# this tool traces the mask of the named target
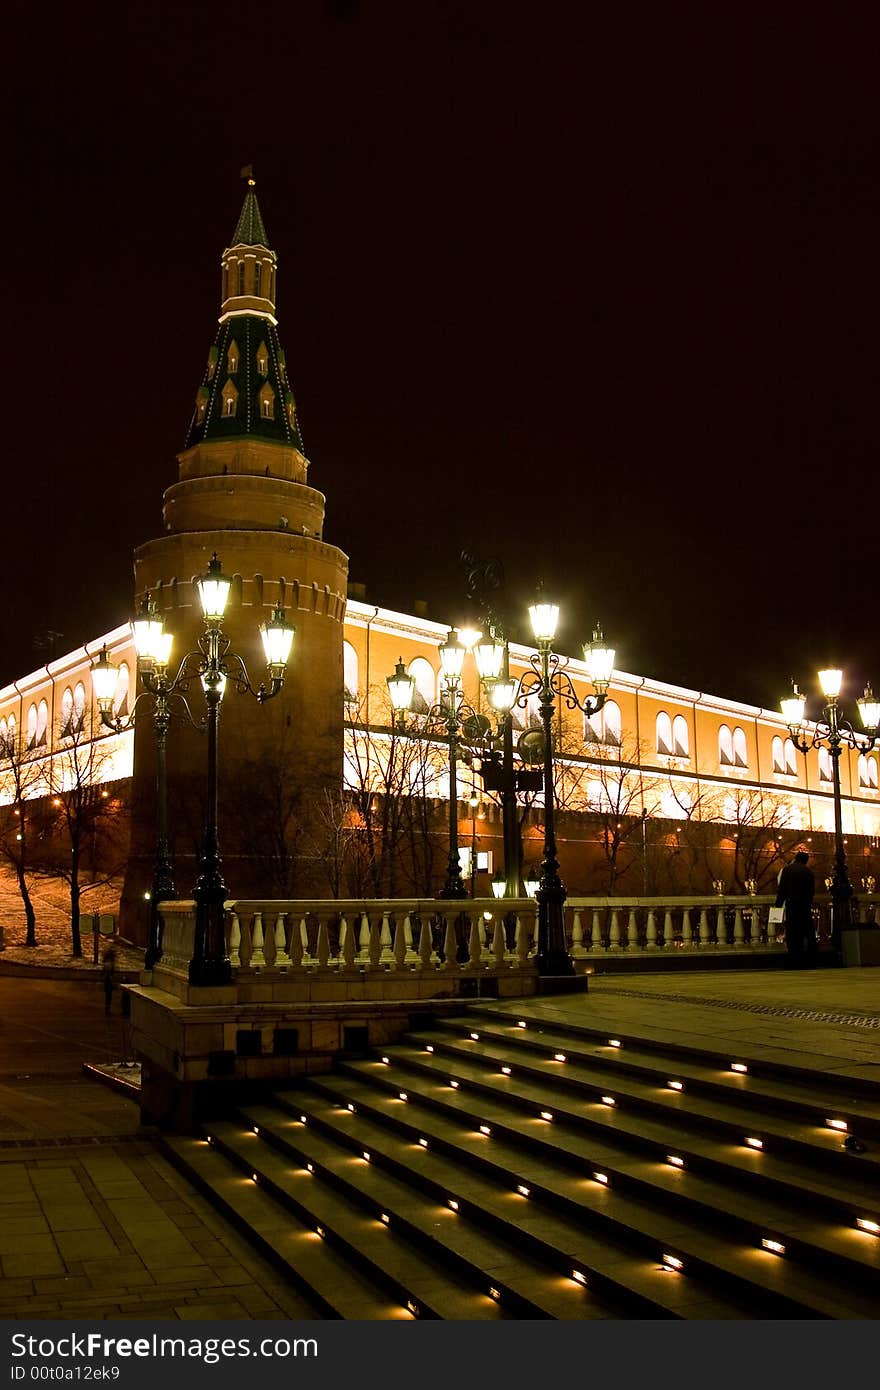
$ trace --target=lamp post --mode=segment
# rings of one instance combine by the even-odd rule
[[[544,845],[538,901],[538,973],[547,976],[573,975],[574,968],[566,947],[564,927],[564,906],[566,891],[559,874],[555,830],[555,809],[553,763],[553,719],[557,696],[569,709],[578,709],[588,718],[597,713],[605,703],[614,663],[614,650],[608,647],[598,626],[584,650],[587,673],[596,691],[595,696],[580,700],[569,675],[552,649],[559,617],[559,606],[542,601],[530,606],[529,615],[539,651],[529,660],[533,670],[521,679],[517,702],[524,705],[530,694],[537,693],[544,737]]]
[[[286,622],[283,608],[277,606],[260,628],[270,684],[254,688],[243,659],[230,650],[231,642],[220,628],[231,586],[215,551],[206,572],[197,582],[205,626],[196,648],[185,655],[173,676],[167,671],[171,641],[149,604],[134,623],[141,675],[147,690],[156,697],[157,716],[162,711],[157,724],[157,784],[160,788],[157,845],[157,875],[171,869],[167,843],[164,740],[167,729],[168,703],[178,697],[191,723],[207,730],[207,778],[205,819],[197,882],[193,891],[196,908],[194,948],[189,967],[189,983],[199,986],[217,986],[231,981],[231,965],[225,952],[224,907],[227,891],[222,876],[218,831],[218,720],[227,680],[241,693],[251,693],[260,704],[280,693],[294,635],[294,628]],[[113,707],[107,659],[93,668],[93,681],[97,676],[96,693],[103,716]],[[186,694],[193,679],[201,681],[208,712],[202,725],[193,720]],[[152,927],[149,953],[155,961],[162,952],[157,927]]]
[[[842,932],[851,926],[851,902],[853,891],[848,875],[843,835],[839,762],[843,745],[865,754],[880,740],[880,703],[868,684],[857,703],[865,732],[861,735],[840,713],[840,695],[844,673],[838,669],[826,669],[817,673],[823,700],[824,725],[816,724],[809,730],[804,721],[806,698],[794,683],[792,695],[781,701],[781,709],[794,745],[805,754],[815,748],[827,747],[831,758],[835,841],[834,869],[831,887],[832,907],[832,947],[839,952],[842,948]]]
[[[476,713],[462,700],[461,675],[466,648],[451,631],[446,642],[439,647],[442,679],[442,699],[427,711],[426,719],[442,725],[448,744],[449,795],[448,854],[446,875],[440,896],[446,899],[459,899],[468,896],[462,877],[459,857],[457,771],[461,728],[464,718],[476,718]],[[394,728],[401,733],[405,732],[405,713],[411,708],[416,683],[399,660],[393,674],[386,679],[394,716]]]
[[[144,966],[150,970],[162,957],[160,902],[176,898],[173,867],[168,836],[166,747],[168,730],[171,720],[171,702],[174,697],[174,679],[169,676],[168,669],[173,638],[166,630],[151,595],[147,592],[139,611],[131,623],[138,660],[138,673],[145,690],[136,696],[130,711],[126,717],[113,716],[113,702],[119,670],[110,660],[105,646],[91,669],[91,676],[102,723],[116,733],[135,726],[140,718],[138,707],[146,696],[152,703],[157,756],[156,784],[157,798],[156,845],[150,899],[150,926]],[[183,696],[178,696],[188,717],[192,721]]]

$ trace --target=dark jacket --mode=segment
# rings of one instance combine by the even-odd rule
[[[815,890],[815,877],[808,865],[804,863],[792,862],[784,868],[780,878],[776,902],[777,907],[785,904],[788,909],[809,910],[812,906]]]

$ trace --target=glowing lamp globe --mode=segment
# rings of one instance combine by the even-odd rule
[[[224,697],[227,680],[226,674],[221,673],[213,684],[218,691],[220,700]],[[201,683],[206,696],[212,683],[209,679],[207,675],[202,675]]]
[[[863,725],[868,731],[876,731],[880,725],[880,700],[873,693],[869,683],[865,689],[864,694],[857,701]]]
[[[466,648],[458,639],[451,635],[445,644],[440,646],[439,651],[442,675],[449,684],[457,682],[461,674]]]
[[[107,713],[111,710],[115,693],[118,673],[117,669],[109,659],[106,646],[104,646],[99,657],[91,668],[91,675],[94,692],[100,710]]]
[[[463,627],[455,630],[459,641],[465,647],[466,651],[470,651],[479,643],[482,636],[481,630],[470,627]]]
[[[208,571],[197,582],[204,617],[208,623],[217,624],[222,620],[231,588],[231,579],[223,574],[221,564],[215,551],[209,564]]]
[[[259,627],[266,657],[267,665],[271,671],[280,672],[288,663],[295,632],[294,626],[285,621],[284,609],[277,604],[270,619]]]
[[[394,673],[386,679],[392,708],[395,713],[403,713],[411,708],[415,687],[415,678],[408,673],[401,659],[396,664]]]
[[[489,640],[481,643],[474,648],[474,655],[479,675],[482,681],[496,680],[500,676],[504,660],[504,644]]]
[[[496,680],[487,685],[487,692],[492,706],[498,713],[505,714],[511,710],[516,699],[517,683],[515,679],[510,678]]]
[[[536,898],[540,885],[540,880],[532,876],[524,878],[524,886],[528,897],[533,899]]]
[[[610,682],[613,673],[615,656],[615,649],[608,647],[599,624],[594,629],[592,640],[584,646],[584,658],[588,673],[593,684],[597,687],[607,686]]]
[[[781,710],[786,723],[791,727],[800,725],[803,721],[806,702],[805,696],[799,692],[795,683],[792,695],[783,699],[780,703]]]
[[[551,603],[536,603],[529,608],[529,615],[534,635],[539,644],[549,644],[555,635],[559,618],[559,606]]]
[[[821,690],[826,699],[832,699],[839,696],[842,684],[843,674],[841,670],[835,669],[828,669],[817,672]]]
[[[495,898],[499,899],[504,897],[506,893],[506,880],[503,873],[500,869],[493,877],[492,882],[492,891]]]
[[[166,667],[170,660],[171,650],[173,643],[173,634],[163,629],[155,643],[153,661],[155,666],[160,667]]]
[[[146,594],[140,609],[131,623],[132,632],[138,657],[143,661],[148,663],[156,661],[156,655],[160,645],[164,630],[164,624],[158,614],[156,606],[150,595]]]

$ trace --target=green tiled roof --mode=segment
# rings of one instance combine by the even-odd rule
[[[249,186],[233,237],[229,245],[259,245],[269,248],[269,243],[265,229],[254,189]]]
[[[276,327],[266,318],[256,315],[239,315],[220,323],[198,398],[208,397],[207,407],[201,421],[197,408],[193,414],[186,440],[187,448],[204,441],[251,436],[275,441],[304,451],[296,414],[291,424],[286,404],[293,399],[283,366],[284,362]],[[235,415],[229,416],[223,414],[223,387],[231,378],[238,393]],[[274,392],[274,418],[268,419],[261,414],[259,396],[266,381]],[[264,378],[257,369],[257,351],[264,342],[268,353],[268,371]],[[237,371],[230,377],[227,369],[229,348],[234,343],[237,350]]]

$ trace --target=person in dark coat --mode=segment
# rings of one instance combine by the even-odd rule
[[[784,868],[780,876],[776,901],[776,906],[785,906],[785,940],[791,965],[806,965],[815,963],[817,952],[817,944],[812,912],[815,884],[814,874],[808,865],[809,855],[804,851],[798,851],[793,861]]]
[[[102,965],[102,982],[105,1000],[105,1015],[111,1013],[114,984],[115,953],[111,947],[104,953]]]

